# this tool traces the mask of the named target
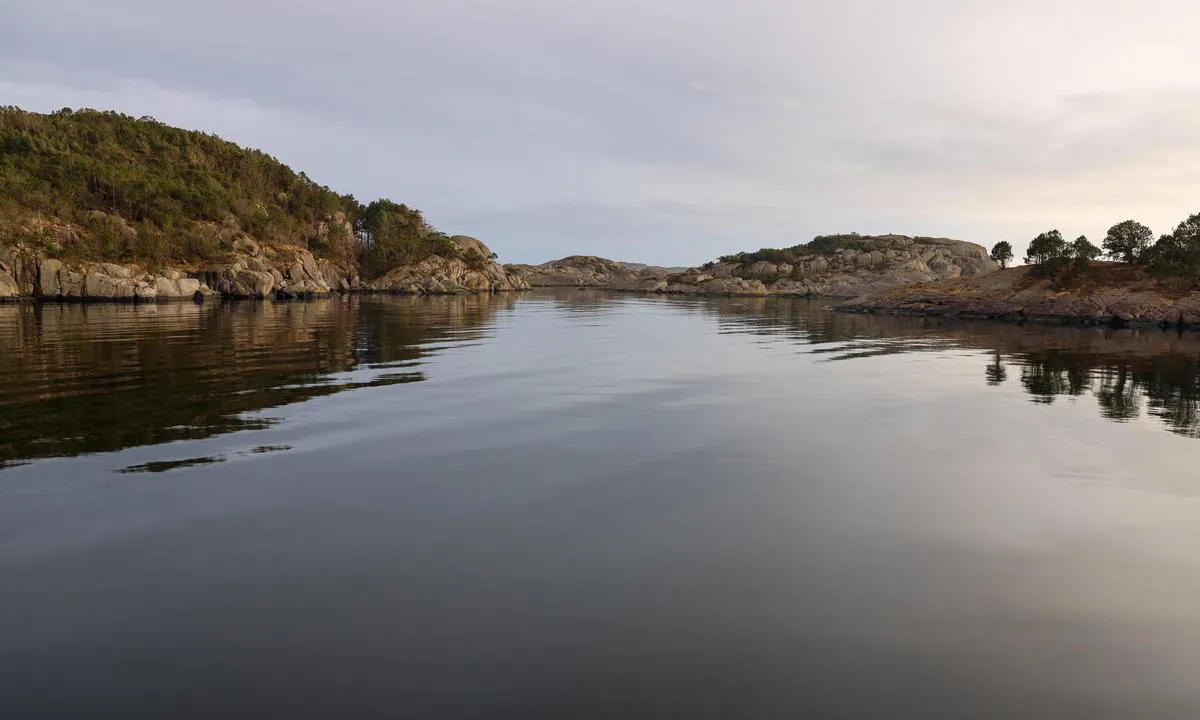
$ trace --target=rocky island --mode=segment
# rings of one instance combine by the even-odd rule
[[[382,198],[363,206],[351,196],[337,194],[262,152],[242,148],[211,135],[170,127],[147,117],[138,119],[110,112],[64,110],[46,115],[0,107],[0,299],[148,301],[212,297],[288,299],[357,291],[427,294],[479,293],[527,289],[526,281],[500,267],[492,250],[475,238],[438,232],[417,210]]]
[[[1006,320],[1122,326],[1135,325],[1200,329],[1200,214],[1194,214],[1151,244],[1152,230],[1130,219],[1111,226],[1100,248],[1082,236],[1068,243],[1057,229],[1041,233],[1029,243],[1025,266],[1006,269],[992,274],[912,284],[876,292],[841,305],[842,310],[854,312],[997,319]],[[1004,263],[1013,256],[1009,243],[1001,241],[990,253]],[[1111,261],[1096,260],[1105,253]]]
[[[570,286],[662,294],[765,296],[827,296],[854,297],[879,290],[923,282],[984,275],[999,269],[983,246],[953,239],[896,235],[866,236],[848,234],[816,237],[812,242],[785,249],[768,249],[724,257],[700,267],[684,269],[634,265],[590,256],[574,256],[536,266],[510,264],[506,269],[535,287]]]

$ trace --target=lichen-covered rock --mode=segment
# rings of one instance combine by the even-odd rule
[[[415,264],[395,268],[369,284],[369,289],[402,294],[471,294],[529,289],[530,285],[525,279],[514,273],[510,273],[489,259],[485,261],[480,256],[467,259],[457,257],[432,256]]]

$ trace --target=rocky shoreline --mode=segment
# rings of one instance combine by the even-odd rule
[[[1147,327],[1200,329],[1200,291],[1193,289],[1190,280],[1154,278],[1137,268],[1111,263],[1094,263],[1086,275],[1068,287],[1061,278],[1041,277],[1032,266],[1012,268],[980,277],[896,288],[856,298],[836,307],[840,311],[857,313],[999,320],[1003,321],[1122,327]]]
[[[629,264],[592,256],[573,256],[539,265],[510,265],[505,268],[535,287],[576,287],[656,294],[721,296],[854,297],[907,284],[988,274],[998,268],[981,245],[958,240],[897,235],[855,237],[855,246],[804,255],[792,262],[785,260],[727,260],[695,268],[666,268]]]
[[[373,281],[364,281],[356,268],[318,257],[305,248],[263,246],[247,236],[234,241],[234,251],[218,262],[192,267],[172,267],[150,270],[139,264],[76,261],[47,257],[45,253],[24,246],[0,247],[0,301],[79,302],[133,302],[200,301],[207,299],[299,299],[358,292],[372,292],[409,295],[476,294],[530,289],[530,285],[495,262],[489,247],[467,235],[450,238],[457,251],[453,257],[436,255],[414,264],[395,268]]]

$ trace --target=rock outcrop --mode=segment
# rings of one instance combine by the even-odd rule
[[[1075,280],[1041,276],[1034,267],[1017,267],[980,277],[921,284],[879,292],[844,303],[838,309],[854,312],[1085,324],[1142,325],[1200,327],[1200,294],[1188,279],[1160,279],[1148,275],[1139,269],[1110,263],[1094,263],[1085,275]]]
[[[796,296],[830,296],[853,297],[889,288],[952,278],[984,275],[998,269],[985,248],[976,244],[952,239],[887,235],[858,237],[853,248],[840,248],[828,253],[801,255],[793,262],[775,262],[765,261],[720,263],[696,273],[717,278],[737,278],[760,281],[768,294]]]
[[[198,299],[213,295],[227,298],[280,299],[303,298],[363,290],[371,290],[410,294],[467,294],[529,289],[529,284],[520,276],[506,272],[486,245],[472,237],[458,236],[451,239],[455,250],[448,256],[433,256],[415,264],[395,268],[373,282],[364,284],[356,269],[314,256],[308,249],[286,246],[275,247],[263,246],[244,234],[232,241],[233,252],[201,266],[150,271],[137,264],[86,262],[52,258],[26,247],[0,247],[0,300],[30,297],[47,300],[136,301]]]
[[[590,287],[603,288],[636,284],[644,280],[665,278],[672,273],[672,269],[616,261],[594,256],[571,256],[539,265],[505,265],[506,271],[522,278],[534,287]]]
[[[531,288],[529,282],[495,262],[495,254],[479,240],[466,236],[455,236],[450,238],[456,250],[453,256],[434,255],[412,265],[400,266],[367,284],[365,289],[400,294],[422,295],[429,294],[471,294],[523,290]]]
[[[146,272],[136,264],[127,265],[112,263],[80,263],[68,264],[56,259],[42,258],[37,263],[36,280],[27,294],[46,300],[104,300],[133,301],[198,299],[213,293],[197,279],[186,277],[179,270],[165,270],[157,274]]]
[[[234,240],[235,257],[224,263],[197,271],[196,275],[209,287],[223,296],[233,298],[296,298],[321,296],[358,289],[360,280],[357,270],[339,265],[323,258],[317,258],[307,249],[288,247],[278,248],[262,247],[248,236]]]
[[[857,296],[888,288],[949,278],[981,276],[999,269],[981,245],[952,239],[889,235],[854,237],[853,246],[826,252],[802,250],[782,251],[778,254],[794,256],[794,261],[728,261],[685,270],[650,267],[589,256],[574,256],[540,265],[509,265],[508,270],[528,280],[532,286],[571,286],[654,293],[712,295]]]

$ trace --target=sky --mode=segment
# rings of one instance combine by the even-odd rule
[[[439,230],[480,237],[507,262],[539,262],[579,253],[668,265],[696,264],[738,250],[794,245],[820,234],[854,231],[952,237],[988,245],[1008,239],[1020,255],[1029,239],[1048,228],[1101,241],[1109,225],[1133,217],[1161,234],[1200,209],[1200,47],[1200,4],[1190,0],[518,0],[104,0],[9,0],[0,7],[0,102],[38,111],[86,107],[110,109],[210,132],[265,151],[322,183],[365,201],[382,196],[420,208]]]

